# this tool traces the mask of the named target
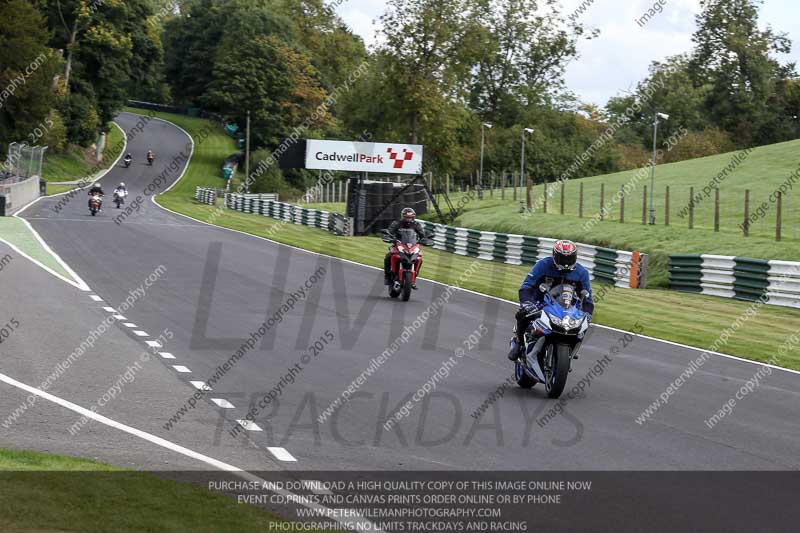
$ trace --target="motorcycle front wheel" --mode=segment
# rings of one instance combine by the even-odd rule
[[[401,290],[402,300],[405,302],[409,301],[412,289],[412,271],[405,271]]]
[[[564,390],[569,372],[571,356],[571,351],[569,346],[565,344],[559,344],[547,347],[547,351],[544,356],[544,362],[543,369],[545,377],[545,387],[549,398],[559,398]]]

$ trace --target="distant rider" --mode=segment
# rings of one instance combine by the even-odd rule
[[[127,195],[127,189],[124,182],[121,182],[114,191],[115,196],[116,195],[123,196]]]
[[[540,289],[540,285],[544,284],[550,288],[563,284],[571,284],[575,289],[577,295],[586,290],[589,295],[584,298],[582,311],[587,313],[590,323],[594,309],[590,277],[588,270],[577,262],[578,250],[576,245],[572,241],[560,240],[554,244],[552,257],[543,258],[537,262],[525,279],[519,291],[520,308],[515,317],[517,321],[514,337],[511,342],[511,349],[508,356],[514,362],[521,354],[524,343],[524,335],[531,322],[540,316],[544,300],[544,294]]]
[[[102,188],[100,184],[98,183],[94,183],[96,184],[93,184],[88,193],[89,197],[90,197],[89,202],[89,207],[91,207],[91,198],[95,195],[99,195],[101,198],[104,197],[104,193]]]
[[[407,207],[402,210],[401,215],[401,219],[392,223],[388,229],[391,236],[396,240],[400,240],[399,229],[411,229],[415,230],[421,243],[425,238],[425,234],[423,226],[416,220],[416,213],[414,209]],[[384,282],[387,286],[391,284],[391,258],[396,249],[394,245],[389,248],[389,252],[386,255],[384,261],[384,268],[385,278]],[[416,289],[415,283],[411,287]]]
[[[152,164],[155,158],[155,154],[152,150],[148,150],[147,155],[147,160],[149,164]]]

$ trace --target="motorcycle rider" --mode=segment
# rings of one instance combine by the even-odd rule
[[[124,158],[124,160],[126,164],[126,166],[131,164],[132,159],[132,155],[129,153],[127,153]]]
[[[148,150],[147,154],[147,158],[148,164],[152,164],[155,158],[155,154],[152,150]]]
[[[421,243],[426,237],[422,225],[416,221],[416,213],[414,209],[407,207],[401,211],[401,219],[393,222],[387,230],[395,240],[399,240],[399,229],[413,229],[416,233]],[[384,284],[388,286],[391,284],[391,258],[396,249],[394,245],[389,248],[389,252],[386,255],[384,261],[384,275],[385,273]],[[417,288],[415,283],[411,285],[413,289]]]
[[[102,187],[99,183],[93,184],[88,193],[89,199],[88,205],[91,209],[91,200],[94,195],[98,195],[102,198],[104,197],[104,193]]]
[[[114,191],[114,194],[113,192],[115,198],[119,198],[123,201],[121,202],[124,203],[124,198],[126,197],[128,192],[124,182],[121,182]]]
[[[519,290],[520,309],[515,316],[517,323],[508,358],[514,362],[521,355],[524,344],[524,335],[531,322],[540,316],[545,294],[540,289],[540,285],[544,284],[551,288],[564,283],[573,285],[577,295],[585,290],[589,293],[583,300],[582,311],[586,313],[590,323],[594,309],[590,277],[588,270],[577,262],[578,252],[577,246],[572,241],[560,240],[554,244],[552,257],[543,258],[536,263],[525,279]]]

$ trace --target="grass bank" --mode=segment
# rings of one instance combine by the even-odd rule
[[[111,124],[105,145],[107,152],[103,162],[98,163],[92,150],[73,145],[69,146],[63,154],[57,154],[45,153],[42,172],[44,179],[53,183],[68,181],[77,181],[95,171],[95,169],[102,171],[108,168],[116,159],[118,154],[110,152],[113,147],[120,146],[124,138],[124,134],[120,128]],[[52,194],[52,187],[48,186],[48,194]],[[64,192],[60,190],[54,192]]]
[[[231,150],[234,142],[217,127],[207,141],[197,145],[195,155],[182,181],[168,193],[158,197],[158,202],[165,207],[202,221],[214,220],[215,224],[317,252],[381,268],[386,245],[377,238],[367,237],[347,238],[339,237],[324,231],[280,222],[269,218],[222,210],[196,202],[193,198],[195,186],[218,185],[217,170],[222,160]],[[723,331],[747,311],[751,304],[734,300],[662,290],[628,290],[597,286],[595,292],[606,292],[599,302],[595,318],[599,324],[630,330],[639,322],[644,334],[702,348],[710,347]],[[731,336],[721,351],[759,361],[766,361],[774,354],[788,336],[800,329],[800,310],[764,306],[748,323],[748,327]],[[530,268],[477,260],[479,266],[473,276],[464,284],[464,288],[515,301],[520,283]],[[423,271],[423,277],[451,284],[476,260],[427,248],[427,261]],[[207,122],[200,119],[160,113],[160,117],[173,122],[190,132],[203,130]],[[800,352],[791,352],[779,361],[780,366],[800,369]],[[509,330],[513,320],[509,315]]]
[[[88,460],[30,452],[0,449],[0,530],[11,532],[76,532],[87,533],[115,531],[120,533],[150,531],[211,532],[230,531],[284,531],[276,523],[289,525],[267,512],[254,506],[239,504],[231,498],[194,485],[161,479],[152,474],[127,470]]]

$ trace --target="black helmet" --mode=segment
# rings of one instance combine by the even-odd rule
[[[402,210],[401,215],[402,221],[406,223],[414,223],[416,219],[416,213],[414,209],[407,207]]]
[[[577,246],[572,241],[566,240],[560,240],[555,242],[553,249],[553,257],[555,262],[555,266],[560,270],[565,271],[572,271],[576,268],[578,252]]]

